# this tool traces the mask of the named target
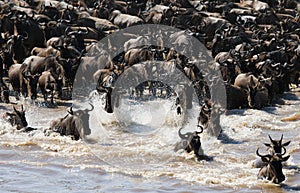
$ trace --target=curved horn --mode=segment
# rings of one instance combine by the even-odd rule
[[[89,104],[91,105],[91,109],[87,111],[91,111],[95,108],[94,107],[90,102]]]
[[[288,63],[287,65],[290,67],[294,67],[295,65],[295,63]]]
[[[197,134],[201,134],[203,131],[203,127],[201,125],[197,125],[197,127],[201,129],[201,131],[197,132]]]
[[[286,149],[283,145],[282,147],[284,151],[285,152],[280,155],[285,155],[286,153]]]
[[[270,155],[269,154],[263,155],[259,154],[259,148],[257,148],[256,153],[259,157],[270,157]]]
[[[189,137],[187,137],[183,134],[181,133],[181,129],[182,129],[184,128],[180,128],[178,131],[178,134],[181,139],[187,139]]]
[[[279,63],[274,63],[276,64],[271,64],[271,67],[275,68],[279,66],[281,64]]]
[[[47,27],[56,27],[57,26],[57,22],[55,21],[50,21],[47,23]]]
[[[61,18],[61,19],[56,20],[61,23],[64,22],[68,24],[72,23],[71,22],[71,20],[69,20]],[[69,26],[68,25],[68,27],[69,27]]]
[[[280,139],[280,144],[282,144],[283,137],[283,133]]]
[[[78,31],[71,31],[66,34],[68,36],[75,34],[80,34],[80,32]]]
[[[274,140],[272,139],[270,135],[268,135],[270,140],[272,143],[273,144],[274,144]]]
[[[66,111],[70,114],[73,115],[73,109],[72,108],[74,107],[71,106],[69,111]]]

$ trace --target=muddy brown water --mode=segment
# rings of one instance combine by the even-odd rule
[[[204,153],[212,158],[212,161],[195,161],[193,154],[172,151],[178,139],[177,132],[181,119],[172,113],[172,102],[167,100],[156,100],[131,103],[130,110],[124,113],[129,107],[125,104],[124,109],[120,109],[118,118],[128,116],[137,122],[121,127],[115,123],[115,117],[104,112],[100,103],[94,101],[95,109],[91,114],[90,124],[92,132],[87,141],[74,141],[69,137],[52,134],[46,136],[42,130],[48,127],[51,120],[66,115],[66,109],[71,102],[55,108],[47,108],[42,105],[32,105],[27,101],[23,101],[27,110],[28,124],[39,129],[29,133],[23,133],[1,120],[0,133],[0,192],[192,192],[295,192],[300,191],[300,120],[296,119],[284,122],[280,120],[289,117],[299,112],[300,102],[300,92],[292,92],[283,94],[282,98],[285,104],[265,108],[261,110],[248,109],[244,110],[232,110],[222,117],[221,122],[224,132],[229,137],[220,141],[204,133],[200,135]],[[286,148],[291,157],[285,164],[283,171],[287,178],[282,185],[277,185],[256,179],[259,168],[253,168],[252,163],[257,158],[255,151],[259,146],[261,152],[266,151],[263,142],[269,142],[268,134],[278,140],[283,133],[285,141],[292,140],[291,144]],[[1,114],[12,106],[0,104],[0,110]],[[196,124],[191,120],[186,126],[187,130]],[[197,109],[189,111],[192,116],[196,116]]]

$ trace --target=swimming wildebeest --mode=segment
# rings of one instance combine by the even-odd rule
[[[91,133],[91,131],[89,127],[89,115],[88,113],[94,109],[94,107],[91,103],[91,109],[79,110],[75,111],[74,112],[72,106],[65,117],[52,121],[50,126],[50,130],[60,133],[60,135],[72,136],[75,140],[79,140],[80,138],[84,139],[86,134],[87,135]]]
[[[259,154],[259,149],[257,149],[256,153],[260,158],[261,156],[261,160],[267,164],[259,170],[258,176],[257,174],[258,179],[264,179],[264,178],[271,181],[271,182],[279,184],[280,183],[285,180],[285,176],[282,171],[282,162],[288,160],[290,156],[283,157],[284,154],[276,153],[272,155],[268,154],[264,155]]]
[[[26,119],[25,112],[23,105],[21,105],[21,110],[17,110],[15,106],[13,106],[13,112],[5,112],[3,115],[3,119],[9,122],[12,126],[16,126],[17,130],[19,130],[23,129],[25,131],[31,131],[36,129],[29,127],[28,128],[28,124]]]
[[[270,135],[268,135],[271,142],[272,143],[265,143],[263,144],[269,148],[267,150],[269,155],[279,154],[284,154],[283,155],[286,153],[286,149],[285,147],[289,145],[291,141],[290,141],[283,143],[282,144],[283,137],[283,133],[281,137],[279,140],[276,140],[272,139]],[[266,165],[266,163],[261,160],[255,160],[254,164],[253,162],[253,167],[258,168],[260,168]],[[282,148],[285,151],[282,153]]]
[[[25,111],[23,105],[22,106],[20,111],[15,108],[15,106],[13,106],[13,112],[5,112],[3,116],[3,118],[9,122],[12,126],[17,126],[15,127],[19,130],[23,128],[27,127],[28,123],[27,123],[25,115]]]
[[[200,131],[188,132],[184,134],[181,133],[182,128],[181,127],[178,131],[178,134],[181,139],[181,141],[176,143],[174,150],[175,151],[179,151],[177,150],[183,149],[187,152],[189,153],[193,151],[198,160],[203,159],[209,159],[203,153],[203,151],[201,147],[201,143],[199,133],[200,135],[203,131],[203,127],[201,126],[197,126],[201,129]]]

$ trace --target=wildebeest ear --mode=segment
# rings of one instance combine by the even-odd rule
[[[271,147],[271,145],[267,143],[264,143],[264,145],[268,146],[266,147]]]
[[[287,142],[282,144],[282,146],[288,146],[289,145],[291,141],[289,141]]]
[[[287,161],[289,159],[290,155],[288,156],[284,157],[283,156],[282,161]]]

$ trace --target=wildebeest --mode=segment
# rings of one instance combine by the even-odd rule
[[[256,78],[253,74],[249,73],[240,73],[236,78],[234,84],[234,86],[246,90],[247,93],[248,91],[248,101],[249,107],[259,109],[265,106],[269,105],[270,100],[269,97],[269,90],[263,85],[267,85],[270,84],[268,79]]]
[[[13,112],[5,112],[3,115],[3,119],[9,122],[12,126],[16,126],[17,130],[25,129],[25,131],[29,131],[34,130],[33,128],[29,127],[28,128],[28,124],[26,120],[25,111],[23,105],[22,106],[20,111],[15,108],[15,106],[13,106]]]
[[[39,87],[41,90],[44,98],[44,102],[47,103],[47,99],[50,95],[51,99],[51,104],[55,103],[54,102],[53,100],[54,96],[54,92],[55,92],[57,88],[57,84],[55,79],[52,75],[50,71],[44,71],[40,77],[39,76],[38,83]]]
[[[24,72],[26,68],[26,64],[15,64],[11,66],[8,73],[9,79],[15,93],[15,96],[18,101],[20,93],[21,92],[24,97],[27,97],[28,95],[29,94],[33,100],[36,99],[37,95],[37,88],[38,76],[39,78],[40,74],[31,75],[30,73],[26,74]]]
[[[270,135],[268,135],[269,139],[270,139],[271,143],[265,143],[263,144],[269,148],[267,150],[269,155],[279,154],[284,154],[283,155],[286,153],[286,149],[285,147],[289,145],[291,141],[290,141],[283,143],[282,144],[283,135],[283,133],[281,137],[279,140],[273,140]],[[260,160],[255,160],[254,164],[253,162],[253,167],[258,168],[260,168],[266,165],[265,163]],[[282,153],[282,148],[285,151]]]
[[[110,21],[122,28],[129,27],[135,25],[141,24],[145,22],[140,18],[139,17],[121,13],[119,10],[114,10],[111,14],[109,18]]]
[[[14,35],[7,41],[7,45],[9,52],[9,53],[12,57],[12,59],[16,62],[14,63],[18,63],[22,62],[27,55],[27,51],[25,46],[23,42],[28,37],[21,35]]]
[[[256,86],[255,88],[250,87],[249,95],[248,97],[249,105],[252,109],[253,108],[261,109],[261,108],[266,106],[269,105],[269,97],[267,88],[263,87]]]
[[[89,125],[89,115],[88,113],[94,109],[94,105],[90,104],[92,108],[90,109],[81,110],[73,111],[73,108],[71,107],[66,116],[62,118],[60,118],[51,122],[50,126],[50,130],[60,133],[60,135],[72,136],[75,140],[84,139],[85,135],[89,135],[91,132]]]
[[[9,79],[15,93],[15,96],[18,101],[21,91],[23,95],[26,95],[27,91],[26,90],[25,84],[25,79],[23,73],[24,69],[25,71],[25,66],[24,66],[21,64],[15,64],[11,66],[8,72]]]
[[[245,108],[249,106],[249,101],[248,99],[249,91],[241,88],[238,86],[233,85],[229,84],[226,85],[227,105],[227,109],[234,109]]]
[[[175,151],[179,151],[177,150],[183,149],[187,152],[189,153],[193,151],[194,151],[195,156],[199,159],[203,158],[203,151],[201,147],[201,143],[199,135],[200,134],[203,132],[203,127],[199,126],[198,127],[202,130],[200,131],[188,132],[184,134],[181,133],[182,128],[181,127],[178,131],[178,134],[181,139],[181,141],[176,143],[174,150]]]
[[[31,51],[33,47],[41,47],[45,46],[45,40],[44,33],[42,29],[39,25],[33,18],[29,16],[25,13],[20,12],[16,11],[15,14],[16,17],[12,17],[13,20],[14,18],[15,23],[15,27],[19,35],[20,34],[25,34],[28,36],[27,37],[23,42],[26,47],[26,50],[29,54],[29,51]]]
[[[26,65],[26,69],[24,71],[24,75],[31,75],[36,76],[37,74],[41,75],[43,71],[50,71],[52,75],[55,79],[57,83],[58,96],[61,97],[62,93],[62,88],[65,84],[65,72],[63,66],[58,62],[56,57],[52,56],[44,57],[35,56],[31,56],[27,58],[26,58],[22,65]]]
[[[251,73],[242,73],[238,75],[235,80],[234,83],[235,86],[239,86],[241,88],[245,89],[249,89],[249,87],[253,87],[257,86],[258,82],[258,78],[257,78]]]
[[[127,51],[124,56],[124,62],[125,62],[127,66],[131,66],[140,62],[141,62],[152,59],[151,58],[151,53],[149,49],[144,47],[142,48],[134,48]]]
[[[286,152],[285,145],[286,146],[288,146],[289,145],[291,141],[290,141],[283,143],[282,144],[283,137],[283,133],[280,139],[281,140],[273,140],[269,134],[269,138],[271,142],[272,143],[264,143],[268,148],[269,154],[276,154],[274,153],[285,154]],[[282,149],[284,149],[285,152],[283,153],[282,153]]]
[[[277,153],[272,155],[268,154],[264,155],[259,154],[259,149],[257,149],[256,153],[260,158],[261,156],[261,160],[267,164],[260,169],[258,175],[257,174],[258,179],[262,179],[266,178],[266,179],[271,181],[271,182],[279,184],[285,180],[285,176],[282,171],[282,162],[288,160],[290,156],[283,157],[284,154],[281,154]]]
[[[34,55],[42,57],[46,57],[51,55],[54,56],[59,56],[60,54],[59,50],[56,49],[51,46],[49,46],[46,48],[34,47],[31,51],[31,55]]]

